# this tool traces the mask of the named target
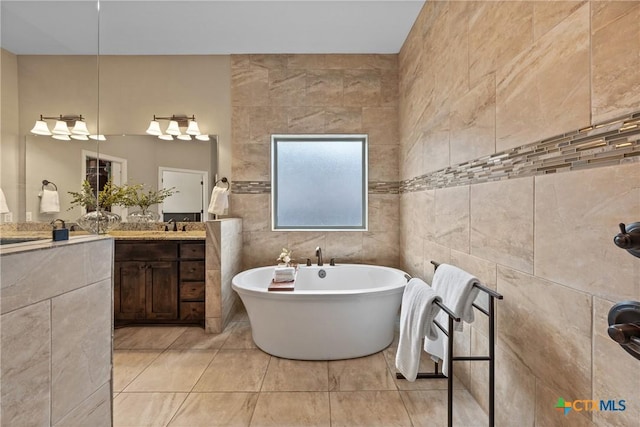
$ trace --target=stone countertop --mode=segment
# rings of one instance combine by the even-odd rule
[[[113,231],[107,234],[117,240],[205,240],[206,236],[206,231],[202,230],[193,230],[191,231],[117,231]]]
[[[109,236],[101,235],[83,234],[85,235],[79,235],[71,236],[69,240],[57,241],[52,241],[51,236],[41,238],[41,239],[11,244],[6,244],[0,245],[0,255],[3,256],[18,253],[42,250],[89,242],[96,240],[109,239]],[[3,237],[7,237],[4,234]],[[19,237],[24,237],[23,235]]]
[[[127,231],[117,230],[104,235],[98,235],[101,237],[111,237],[115,240],[206,240],[206,231],[202,230],[176,231]],[[51,242],[52,236],[51,231],[4,231],[0,233],[0,238],[11,239],[34,239],[30,242],[16,243],[2,246],[13,246],[18,244],[35,242],[44,243]],[[70,238],[82,236],[93,236],[85,231],[74,231],[70,233]]]

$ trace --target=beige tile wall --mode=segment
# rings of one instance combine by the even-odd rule
[[[398,55],[332,55],[233,55],[231,61],[232,73],[232,175],[234,181],[270,181],[270,136],[277,133],[365,133],[369,135],[369,182],[397,182],[399,150],[398,129]],[[243,258],[244,268],[273,264],[283,246],[292,249],[294,257],[301,261],[314,257],[315,246],[321,246],[327,259],[334,257],[340,262],[363,262],[397,266],[399,262],[399,196],[395,194],[369,194],[369,230],[365,232],[271,232],[270,194],[243,194],[233,193],[231,199],[230,214],[242,218],[244,239]]]
[[[236,218],[231,218],[206,222],[206,259],[205,263],[206,275],[205,328],[208,333],[221,333],[229,322],[238,308],[239,298],[231,287],[232,278],[241,271],[242,263],[242,221]]]
[[[1,372],[2,384],[1,399],[2,425],[111,426],[112,333],[113,329],[112,276],[113,239],[88,237],[54,244],[33,244],[34,249],[1,254],[0,261],[2,276],[0,298],[8,303],[2,305],[0,320]]]
[[[432,267],[428,261],[451,262],[473,273],[506,297],[498,304],[497,335],[496,408],[498,425],[603,425],[633,425],[640,417],[638,362],[606,336],[608,310],[617,301],[628,299],[640,300],[640,261],[611,243],[619,222],[640,221],[640,162],[620,165],[473,185],[404,193],[400,197],[401,266],[411,274],[431,279]],[[410,179],[469,160],[634,112],[640,104],[640,2],[462,2],[428,1],[399,54],[399,91],[400,179]],[[565,417],[553,407],[559,399],[627,399],[625,412],[575,412]],[[484,408],[488,405],[486,364],[478,363],[460,369],[461,377]],[[486,353],[488,323],[480,317],[456,349],[482,354]]]

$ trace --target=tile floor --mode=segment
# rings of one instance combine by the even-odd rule
[[[327,426],[336,427],[373,426],[446,426],[446,380],[419,380],[413,383],[395,379],[395,345],[379,353],[358,359],[334,361],[295,361],[270,356],[254,346],[246,313],[240,313],[221,335],[208,335],[199,327],[133,327],[116,329],[114,344],[114,426],[182,426],[187,427],[208,426],[263,426],[286,427]],[[456,427],[487,426],[487,417],[464,387],[456,381],[454,389],[454,423]],[[425,359],[425,366],[431,366]]]

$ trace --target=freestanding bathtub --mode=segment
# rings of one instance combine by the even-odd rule
[[[405,273],[398,269],[369,265],[344,264],[335,266],[299,266],[294,291],[282,292],[271,292],[267,290],[273,276],[274,267],[261,267],[239,273],[232,279],[232,287],[240,296],[249,316],[254,342],[261,349],[269,354],[283,358],[305,360],[330,360],[354,358],[376,353],[387,347],[393,340],[395,323],[406,282]]]

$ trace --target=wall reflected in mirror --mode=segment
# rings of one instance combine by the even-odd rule
[[[40,116],[81,115],[87,119],[87,127],[98,134],[98,98],[99,10],[97,1],[20,1],[2,0],[0,4],[0,39],[2,50],[1,66],[2,84],[2,104],[1,113],[2,131],[0,143],[0,184],[6,196],[11,216],[0,215],[0,222],[23,222],[27,220],[26,211],[27,199],[31,191],[27,189],[26,152],[26,137]],[[58,145],[51,137],[43,137],[42,141],[54,148],[51,153],[51,163],[59,164],[61,154],[56,153]],[[97,141],[85,141],[83,145],[97,152]],[[31,207],[32,219],[36,220],[36,212]],[[43,176],[38,185],[38,191],[42,190],[42,184]],[[60,214],[71,214],[61,209]]]
[[[68,191],[78,191],[84,175],[79,166],[82,162],[81,150],[127,159],[129,178],[137,178],[133,173],[146,167],[136,168],[124,149],[120,151],[111,150],[110,141],[54,141],[49,136],[37,139],[39,146],[33,146],[30,132],[39,116],[82,115],[90,132],[113,138],[117,135],[142,135],[154,115],[169,116],[173,114],[196,115],[202,133],[219,135],[215,156],[220,152],[221,160],[201,170],[209,171],[208,191],[212,189],[216,171],[229,177],[231,171],[231,128],[230,57],[226,55],[139,55],[105,54],[98,49],[108,44],[117,26],[101,25],[98,35],[98,22],[108,5],[102,3],[100,13],[96,2],[24,1],[1,0],[1,6],[2,86],[0,165],[0,183],[12,213],[11,222],[39,221],[48,223],[54,215],[40,215],[37,195],[42,189],[42,180],[47,179],[57,184],[61,203],[59,216],[74,221],[82,213],[79,208],[68,210]],[[169,167],[182,168],[183,152],[179,151],[169,154],[176,164],[164,163]],[[33,165],[39,161],[29,158],[31,151],[45,157],[47,169]],[[145,183],[157,183],[157,170],[154,179],[140,178]],[[54,164],[59,166],[58,176],[49,172]],[[61,20],[49,19],[60,14]],[[189,141],[172,141],[183,144]],[[5,218],[0,213],[0,223]],[[149,137],[157,144],[157,138]]]

